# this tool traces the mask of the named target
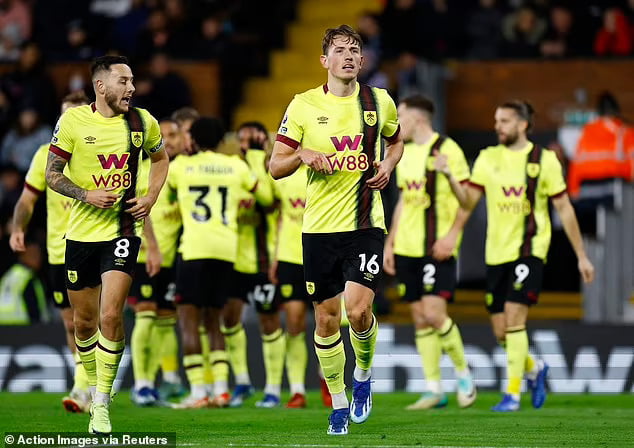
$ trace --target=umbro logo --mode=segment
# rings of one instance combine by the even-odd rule
[[[94,144],[96,140],[96,138],[92,136],[86,136],[88,137],[84,137],[84,139],[86,142],[86,144]]]
[[[317,118],[318,123],[321,124],[327,124],[329,118],[324,116],[321,116]]]

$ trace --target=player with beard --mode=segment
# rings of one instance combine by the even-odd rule
[[[594,269],[585,252],[576,216],[567,194],[561,166],[554,152],[528,140],[527,135],[533,121],[533,110],[529,103],[515,100],[503,103],[495,111],[495,129],[500,144],[482,150],[476,160],[469,183],[466,207],[469,214],[482,196],[486,195],[487,215],[486,260],[487,270],[486,306],[491,316],[491,321],[496,338],[507,351],[507,365],[508,387],[501,401],[491,409],[498,412],[510,412],[519,410],[521,381],[525,373],[531,391],[533,408],[541,408],[546,398],[545,384],[549,366],[542,361],[533,359],[528,350],[529,344],[526,328],[529,307],[536,304],[541,290],[543,267],[550,243],[551,227],[549,212],[549,200],[553,204],[562,222],[567,236],[577,256],[579,271],[584,282],[593,281]],[[456,228],[461,228],[465,220],[458,219],[448,237],[454,239],[446,247],[451,248],[456,244]]]
[[[126,58],[121,56],[101,56],[92,63],[91,72],[96,101],[92,104],[69,109],[60,118],[53,133],[46,172],[48,186],[61,194],[74,199],[66,233],[66,283],[70,302],[74,311],[75,341],[88,377],[92,398],[89,433],[108,433],[112,431],[109,413],[110,395],[125,345],[122,310],[131,284],[139,247],[144,218],[148,216],[158,196],[167,174],[169,161],[163,145],[158,121],[145,110],[129,107],[134,90],[133,75]],[[142,195],[139,180],[141,151],[146,151],[152,162],[147,193]],[[67,176],[63,171],[68,164]]]

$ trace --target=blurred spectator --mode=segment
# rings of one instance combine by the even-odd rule
[[[53,123],[57,115],[56,96],[54,87],[44,68],[39,48],[34,42],[29,42],[23,46],[20,58],[15,69],[0,77],[0,89],[6,97],[9,107],[7,117],[10,121],[16,119],[19,111],[25,108],[33,108],[39,112],[41,120],[46,123]]]
[[[90,0],[90,9],[91,13],[112,18],[116,18],[124,16],[130,9],[132,4],[132,0]]]
[[[616,8],[609,8],[604,12],[603,19],[603,27],[596,33],[594,44],[594,51],[597,56],[626,56],[630,54],[632,50],[632,29],[626,17],[620,9]]]
[[[423,15],[422,9],[415,0],[389,0],[389,1],[381,16],[381,27],[383,31],[383,40],[385,55],[387,59],[397,58],[402,53],[410,53],[416,55],[422,55],[422,46],[423,40],[421,19]]]
[[[546,34],[540,46],[541,56],[553,58],[573,57],[587,55],[589,47],[589,42],[584,37],[584,33],[576,28],[572,12],[568,8],[561,6],[554,6],[550,12],[550,20]]]
[[[15,166],[11,164],[3,164],[0,168],[0,226],[4,229],[8,223],[13,213],[14,207],[20,196],[23,184],[23,177]]]
[[[360,82],[371,86],[385,89],[389,89],[389,80],[387,74],[380,69],[379,60],[375,52],[371,51],[367,52],[364,49],[364,61],[359,76],[359,80]]]
[[[41,124],[37,110],[30,108],[25,108],[20,112],[16,126],[8,132],[3,141],[0,150],[0,160],[3,165],[12,164],[16,166],[22,173],[26,173],[29,167],[32,158],[38,147],[47,142],[51,139],[52,130],[50,126]]]
[[[146,79],[142,79],[137,86],[137,92],[134,100],[136,105],[147,108],[154,116],[161,117],[167,117],[177,109],[191,105],[191,97],[188,85],[182,77],[170,69],[170,61],[168,55],[164,53],[157,53],[152,58],[149,69],[149,75]]]
[[[499,56],[502,39],[501,29],[502,21],[502,13],[496,6],[496,0],[479,0],[479,8],[472,12],[466,24],[466,31],[469,43],[469,47],[467,51],[467,57],[473,59],[492,59]]]
[[[44,286],[36,274],[42,265],[42,253],[39,244],[30,240],[26,245],[26,250],[18,254],[18,263],[14,264],[0,279],[0,325],[28,325],[40,322],[47,322],[49,317]]]
[[[184,0],[164,0],[164,5],[167,22],[168,27],[170,31],[170,41],[167,49],[169,54],[174,57],[183,57],[180,55],[188,55],[191,50],[192,42],[196,36],[196,28],[200,17],[190,17]]]
[[[159,51],[168,51],[170,42],[171,34],[168,25],[167,17],[164,10],[156,9],[151,12],[145,25],[144,29],[142,29],[138,39],[136,57],[141,60],[147,60],[155,53]]]
[[[131,55],[136,54],[138,37],[150,14],[150,11],[146,4],[145,0],[132,0],[132,4],[130,9],[126,14],[115,19],[113,23],[112,35],[114,48],[120,51],[124,54]]]
[[[529,7],[522,7],[516,12],[510,14],[505,17],[503,21],[503,56],[509,58],[532,58],[539,56],[539,43],[545,31],[546,27],[545,21],[539,18],[533,9]]]
[[[21,0],[0,0],[0,60],[9,61],[16,61],[19,57],[19,49],[21,45],[31,37],[31,12],[26,3]]]
[[[211,15],[204,18],[200,25],[200,34],[195,47],[194,57],[202,59],[223,59],[227,54],[230,43],[229,37],[225,34],[223,23],[220,17],[216,15]]]
[[[90,60],[102,54],[95,49],[90,41],[90,37],[84,24],[80,19],[76,19],[69,22],[67,26],[66,41],[65,39],[64,45],[56,59],[64,61],[85,61]]]
[[[455,57],[464,53],[463,49],[464,45],[462,34],[464,27],[464,20],[461,8],[454,8],[450,6],[449,0],[431,0],[423,12],[422,19],[422,38],[423,56],[427,59],[436,61],[445,59],[451,57]]]
[[[382,41],[381,28],[378,16],[370,12],[365,12],[360,15],[357,24],[357,31],[361,37],[363,42],[363,51],[364,55],[370,52],[374,53],[378,63],[382,55]]]

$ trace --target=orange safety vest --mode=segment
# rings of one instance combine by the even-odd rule
[[[578,142],[574,158],[570,161],[568,173],[568,191],[572,197],[578,197],[583,181],[601,180],[615,178],[625,179],[631,182],[634,178],[634,129],[624,124],[621,120],[611,117],[602,117],[585,125],[580,138]]]

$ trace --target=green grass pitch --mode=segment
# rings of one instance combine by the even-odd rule
[[[439,447],[634,447],[634,395],[550,395],[544,409],[532,410],[528,394],[523,397],[522,410],[512,414],[496,414],[488,410],[500,398],[500,394],[489,392],[481,393],[475,405],[467,410],[459,410],[452,395],[448,408],[429,411],[405,411],[404,407],[416,399],[417,395],[408,393],[375,394],[373,411],[369,420],[363,425],[350,424],[348,436],[336,437],[326,435],[328,410],[322,406],[318,393],[309,393],[309,406],[306,410],[272,409],[255,409],[253,397],[240,409],[175,410],[164,408],[139,408],[131,404],[127,390],[117,396],[111,407],[113,430],[117,432],[176,432],[178,446],[222,447],[324,447],[337,446],[366,447],[400,447],[404,446]],[[87,431],[88,416],[84,414],[69,414],[62,410],[60,394],[33,393],[14,394],[3,392],[0,396],[0,431],[49,432]]]

